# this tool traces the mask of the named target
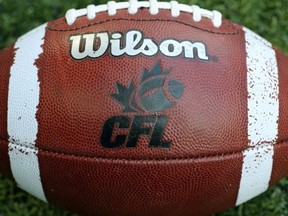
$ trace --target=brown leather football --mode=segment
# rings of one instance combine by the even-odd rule
[[[20,188],[45,201],[84,215],[170,216],[191,215],[199,216],[212,214],[240,204],[264,192],[269,187],[288,174],[288,145],[288,58],[264,39],[246,28],[222,18],[221,13],[175,2],[132,1],[117,3],[112,1],[100,6],[89,5],[86,9],[68,11],[65,17],[46,23],[23,36],[0,53],[0,136],[0,172],[15,181]]]

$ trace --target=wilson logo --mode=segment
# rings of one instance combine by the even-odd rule
[[[170,148],[171,142],[163,139],[163,134],[168,120],[167,116],[161,114],[161,112],[175,105],[176,101],[180,99],[184,91],[184,87],[180,81],[173,79],[168,79],[167,76],[170,72],[170,70],[162,70],[161,66],[159,61],[152,69],[151,72],[145,69],[138,85],[134,85],[132,82],[126,87],[116,82],[117,92],[110,96],[123,106],[123,112],[127,115],[114,116],[108,119],[104,124],[101,137],[101,143],[104,148],[116,148],[121,146],[130,147],[136,147],[140,136],[149,136],[149,147],[166,148]]]
[[[90,58],[94,59],[102,56],[110,50],[111,56],[118,57],[124,55],[132,56],[136,56],[141,54],[147,56],[153,56],[160,53],[168,57],[176,57],[182,55],[188,59],[196,59],[208,61],[209,57],[205,43],[199,42],[195,42],[186,40],[180,41],[173,39],[165,39],[159,44],[154,41],[150,38],[146,38],[140,31],[132,30],[127,32],[124,36],[119,33],[114,33],[110,34],[109,32],[89,33],[90,34],[76,35],[70,36],[71,49],[70,53],[73,58],[77,60],[81,60],[86,58]]]

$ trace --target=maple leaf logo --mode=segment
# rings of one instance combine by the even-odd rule
[[[132,82],[126,87],[117,82],[116,85],[117,89],[117,93],[116,94],[112,94],[110,95],[125,107],[126,108],[122,111],[125,112],[135,112],[135,110],[131,108],[130,107],[129,102],[130,104],[130,99],[135,89],[135,87],[133,83]]]
[[[174,105],[176,101],[171,101],[171,99],[177,100],[183,95],[184,88],[181,82],[173,79],[167,80],[167,75],[170,73],[171,69],[166,70],[162,70],[161,65],[159,60],[150,71],[145,68],[143,72],[138,86],[134,85],[132,81],[128,85],[127,87],[117,82],[116,84],[117,92],[110,96],[120,103],[124,108],[123,112],[157,112],[165,110]]]

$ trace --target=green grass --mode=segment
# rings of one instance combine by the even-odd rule
[[[203,8],[212,9],[216,9],[222,12],[225,17],[250,28],[270,41],[281,50],[288,53],[288,13],[286,0],[239,0],[235,1],[227,0],[195,0],[187,1],[180,1],[189,4],[197,4]],[[84,0],[80,1],[74,0],[65,1],[53,0],[0,0],[0,50],[27,31],[43,23],[56,18],[65,14],[66,10],[73,7],[80,8],[96,2],[92,0]],[[0,176],[0,216],[34,216],[57,216],[74,215],[44,203],[32,197],[16,188],[14,184]],[[283,216],[288,215],[288,177],[262,195],[245,204],[238,207],[216,215],[218,216]],[[98,1],[97,4],[106,2],[104,1]]]

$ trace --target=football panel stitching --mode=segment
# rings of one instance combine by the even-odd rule
[[[270,145],[274,147],[277,145],[277,146],[282,145],[287,145],[288,140],[284,140],[284,141],[277,143],[274,144],[260,145],[256,147],[249,147],[243,150],[236,152],[227,153],[211,155],[194,157],[186,157],[176,158],[160,159],[162,158],[156,159],[141,159],[121,158],[115,158],[92,156],[87,156],[72,154],[65,153],[61,152],[61,153],[55,151],[47,150],[42,148],[36,147],[34,148],[20,143],[14,142],[11,143],[13,144],[20,147],[31,150],[38,150],[38,152],[41,152],[60,156],[64,156],[80,158],[87,159],[98,159],[115,161],[119,160],[126,161],[171,161],[192,160],[198,160],[221,157],[227,157],[235,155],[241,154],[245,151],[249,151],[257,149],[257,150],[263,148],[267,147],[267,145]],[[8,140],[0,139],[0,143],[2,141],[10,143],[9,142]]]
[[[155,22],[159,21],[164,22],[174,22],[180,24],[182,24],[186,26],[200,30],[214,34],[225,35],[234,35],[239,34],[239,31],[235,29],[236,28],[232,25],[225,23],[222,24],[225,26],[230,27],[234,29],[236,31],[234,32],[228,33],[230,32],[218,32],[210,31],[206,29],[201,28],[187,23],[175,20],[171,20],[155,19],[146,20],[144,19],[138,19],[118,18],[113,19],[110,19],[97,22],[88,24],[77,28],[64,30],[65,29],[53,29],[61,25],[66,24],[63,22],[47,28],[51,31],[66,32],[79,30],[93,26],[98,25],[109,22],[116,21],[130,21],[149,22]]]

